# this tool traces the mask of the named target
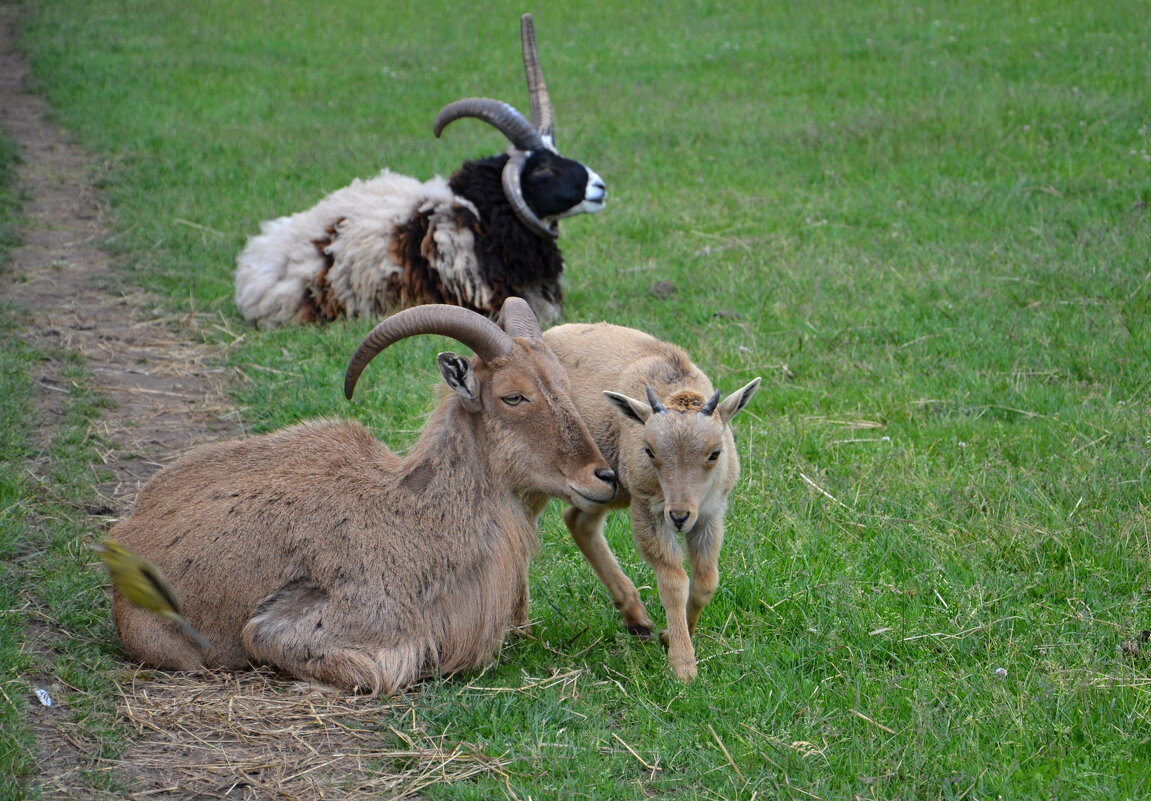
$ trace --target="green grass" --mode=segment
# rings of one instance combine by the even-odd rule
[[[113,673],[122,664],[115,645],[104,584],[86,544],[94,527],[92,520],[95,449],[89,424],[100,402],[86,386],[89,380],[79,363],[64,367],[61,375],[74,388],[61,405],[59,427],[51,441],[42,447],[34,442],[31,376],[42,360],[76,361],[66,353],[37,351],[15,333],[25,317],[16,309],[0,307],[0,414],[6,422],[0,434],[0,800],[39,798],[38,766],[44,746],[36,742],[32,727],[49,715],[32,695],[35,687],[47,690],[65,711],[49,716],[75,739],[91,744],[91,759],[115,756],[127,741],[123,726],[116,721]],[[108,787],[108,775],[92,772],[90,788]]]
[[[737,424],[745,475],[730,510],[719,594],[700,620],[700,680],[685,688],[670,678],[660,649],[625,637],[607,598],[549,511],[533,576],[535,639],[513,641],[485,674],[427,683],[412,713],[426,729],[515,760],[510,776],[429,789],[428,798],[1140,798],[1151,792],[1151,678],[1146,657],[1120,648],[1151,625],[1148,606],[1151,341],[1151,120],[1146,101],[1151,23],[1145,3],[843,3],[668,2],[626,12],[599,1],[535,13],[563,150],[603,174],[612,196],[604,213],[564,224],[569,320],[611,319],[678,341],[728,391],[761,374],[766,384]],[[339,393],[343,364],[368,323],[272,332],[245,331],[230,303],[232,259],[262,219],[305,208],[327,192],[384,166],[425,177],[504,146],[486,126],[464,124],[435,141],[429,124],[442,104],[471,93],[523,102],[514,5],[279,4],[52,1],[28,7],[24,41],[59,119],[106,159],[117,231],[112,243],[139,282],[179,307],[215,310],[242,339],[233,350],[236,397],[255,432],[318,415],[356,415],[401,448],[431,405],[435,341],[409,341],[371,368],[352,406]],[[657,619],[659,603],[618,519],[610,536]],[[680,291],[662,301],[649,291],[655,281],[672,281]]]
[[[44,746],[37,744],[31,727],[46,714],[32,694],[34,688],[46,689],[65,710],[50,717],[71,731],[71,737],[92,744],[91,758],[115,756],[126,742],[123,727],[116,721],[113,673],[120,665],[109,616],[106,591],[87,546],[93,527],[96,449],[89,424],[101,402],[91,391],[88,376],[72,354],[37,350],[16,335],[25,318],[21,312],[6,305],[0,308],[0,414],[6,422],[0,432],[0,683],[0,799],[38,798],[37,765]],[[35,408],[32,402],[32,378],[38,362],[50,360],[64,363],[60,375],[72,389],[60,404],[58,425],[50,442],[40,446],[34,440]],[[93,772],[90,787],[107,787],[108,776]]]
[[[28,441],[31,421],[27,413],[32,393],[27,354],[14,339],[14,312],[4,305],[0,310],[0,414],[7,423],[0,428],[0,566],[0,645],[0,740],[0,775],[20,779],[33,770],[34,737],[27,727],[24,714],[26,685],[15,677],[32,667],[32,661],[20,647],[25,630],[21,576],[10,564],[19,556],[22,542],[28,538],[26,519],[27,486],[22,469],[23,461],[30,456]],[[19,205],[14,186],[14,168],[17,158],[15,147],[7,137],[0,137],[0,254],[4,254],[14,241]],[[0,796],[8,796],[0,786]]]
[[[97,450],[90,423],[103,402],[94,392],[80,358],[63,350],[43,350],[20,335],[28,323],[27,311],[0,302],[0,436],[0,800],[39,798],[37,764],[45,746],[36,742],[32,726],[46,713],[33,696],[33,688],[46,689],[66,711],[51,717],[93,745],[92,758],[107,757],[116,754],[127,740],[116,718],[112,672],[120,665],[108,613],[107,595],[85,544],[93,528]],[[21,200],[14,187],[14,168],[18,159],[14,143],[0,136],[0,279],[11,280],[6,254],[17,239]],[[40,442],[35,434],[39,417],[32,384],[48,362],[58,365],[58,376],[67,389],[50,414],[58,415],[48,441]],[[92,789],[108,787],[107,777],[92,772],[89,783]]]

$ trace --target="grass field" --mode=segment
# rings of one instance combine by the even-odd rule
[[[1146,2],[667,2],[630,10],[598,1],[534,10],[563,152],[591,164],[610,186],[606,211],[564,224],[568,321],[612,320],[677,341],[727,392],[762,374],[765,386],[735,424],[745,474],[730,508],[719,592],[699,623],[700,679],[686,687],[669,676],[661,649],[626,636],[607,597],[549,510],[532,582],[535,638],[510,642],[489,671],[423,685],[410,713],[427,730],[511,761],[508,774],[429,788],[427,798],[1137,799],[1151,795],[1151,663],[1141,644],[1151,626],[1149,475],[1151,453],[1151,11]],[[353,405],[341,399],[341,371],[369,322],[267,332],[246,330],[230,303],[232,259],[261,220],[305,208],[329,191],[387,166],[419,177],[450,173],[463,159],[503,149],[499,135],[481,124],[459,123],[434,140],[430,120],[447,101],[482,94],[524,105],[515,5],[202,2],[42,0],[27,7],[22,42],[60,121],[103,158],[122,268],[177,308],[216,312],[236,370],[235,397],[252,432],[319,415],[354,415],[401,449],[431,406],[436,340],[409,341],[372,366]],[[115,667],[112,628],[104,618],[75,620],[93,688]],[[649,570],[637,561],[622,517],[608,533],[654,616],[662,617]],[[0,485],[7,555],[41,548],[20,540],[19,507],[31,489]],[[50,577],[7,572],[0,592],[55,597]],[[4,395],[25,392],[26,356],[6,345]],[[5,720],[3,742],[21,772],[33,771],[27,738]],[[75,577],[89,597],[99,596],[101,575]],[[5,644],[19,637],[11,614],[0,617]],[[679,288],[663,300],[650,290],[660,280]],[[28,449],[2,440],[10,464]]]

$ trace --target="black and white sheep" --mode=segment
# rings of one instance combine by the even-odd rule
[[[448,181],[438,177],[424,182],[385,169],[377,177],[338,189],[307,211],[264,222],[237,258],[235,300],[246,321],[259,325],[328,321],[343,317],[384,316],[406,307],[434,303],[458,305],[493,317],[508,296],[523,297],[545,328],[561,316],[563,258],[556,243],[560,218],[601,210],[607,197],[603,180],[580,162],[560,156],[554,144],[554,117],[539,61],[531,14],[521,18],[522,49],[531,105],[531,122],[507,103],[485,98],[466,98],[442,108],[433,125],[437,138],[447,124],[463,117],[474,117],[495,126],[512,143],[507,153],[466,162]]]

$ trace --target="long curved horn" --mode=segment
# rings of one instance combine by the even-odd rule
[[[504,331],[511,337],[522,337],[534,342],[542,340],[542,334],[536,317],[527,301],[520,297],[513,296],[505,300],[497,319]]]
[[[559,236],[558,221],[554,221],[549,225],[543,222],[528,205],[522,191],[521,176],[529,154],[521,149],[511,153],[502,171],[502,181],[504,193],[517,217],[528,229],[545,238],[555,238]]]
[[[554,138],[555,119],[538,55],[533,16],[525,13],[521,18],[521,36],[524,66],[531,106],[531,121],[549,149],[557,153]]]
[[[380,323],[364,338],[351,358],[345,373],[345,395],[350,401],[360,374],[373,358],[390,345],[402,339],[419,334],[437,334],[451,337],[473,350],[486,363],[508,352],[513,346],[511,337],[491,320],[471,310],[456,306],[432,304],[405,309],[389,317]]]
[[[492,125],[505,135],[516,149],[527,151],[548,147],[534,126],[518,111],[507,103],[489,98],[465,98],[448,104],[438,114],[434,122],[433,130],[436,137],[440,137],[443,129],[452,122],[463,117],[474,117]]]
[[[654,413],[664,414],[669,413],[667,409],[657,398],[651,386],[645,386],[648,403]]]

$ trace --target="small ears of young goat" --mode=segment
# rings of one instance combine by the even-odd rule
[[[761,377],[757,377],[719,403],[715,410],[722,421],[726,424],[740,411],[744,408],[759,388],[761,381]]]
[[[752,398],[760,386],[761,378],[757,377],[743,387],[727,396],[722,402],[718,401],[719,395],[718,391],[700,413],[709,416],[717,413],[720,420],[726,425]],[[647,391],[650,404],[613,391],[604,391],[604,397],[626,417],[642,425],[654,414],[667,411],[654,396],[654,392],[648,386]]]
[[[443,352],[438,354],[437,361],[439,369],[448,387],[459,396],[465,409],[470,412],[479,412],[482,406],[478,381],[468,359],[452,352]]]
[[[610,391],[604,391],[603,393],[607,400],[614,406],[626,417],[642,425],[650,418],[653,413],[652,406],[622,394]]]

